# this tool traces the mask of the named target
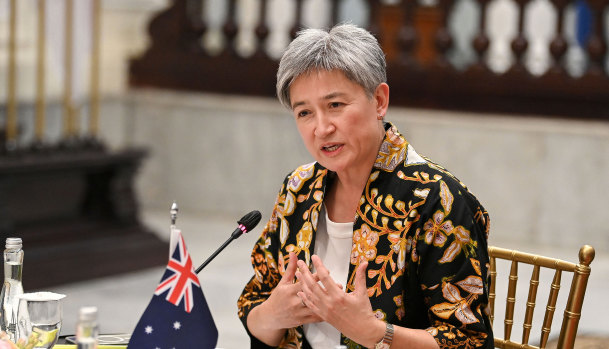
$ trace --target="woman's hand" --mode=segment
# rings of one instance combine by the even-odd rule
[[[327,269],[323,264],[318,256],[313,255],[311,259],[316,269],[316,276],[311,273],[304,262],[298,260],[298,271],[296,275],[300,281],[303,290],[298,293],[308,308],[325,321],[329,323],[346,336],[359,344],[372,347],[383,337],[385,330],[385,324],[374,316],[367,292],[365,275],[367,266],[367,262],[360,264],[356,272],[355,283],[355,291],[351,293],[346,293],[336,286],[336,282],[331,277]],[[321,281],[323,288],[317,281]]]
[[[277,346],[280,342],[285,333],[285,329],[296,327],[307,323],[318,322],[322,320],[317,315],[304,305],[302,299],[297,295],[302,289],[302,283],[295,279],[298,259],[294,253],[290,253],[289,260],[286,270],[282,278],[267,300],[263,303],[252,310],[248,316],[247,321],[248,328],[255,337],[269,345]],[[313,279],[316,277],[311,275]]]
[[[278,285],[273,291],[268,300],[264,302],[271,327],[282,329],[292,328],[303,324],[320,321],[319,317],[314,315],[310,309],[306,308],[301,299],[297,294],[302,288],[301,283],[295,280],[295,275],[298,259],[294,253],[290,253],[288,265],[284,274]]]

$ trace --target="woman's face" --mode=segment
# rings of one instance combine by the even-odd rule
[[[358,174],[361,170],[367,176],[375,160],[384,135],[382,123],[378,116],[385,115],[389,94],[388,86],[383,83],[378,86],[373,98],[369,98],[362,87],[350,80],[339,70],[325,71],[325,70],[310,72],[295,79],[290,88],[290,100],[297,127],[307,149],[314,158],[325,167],[342,175]]]

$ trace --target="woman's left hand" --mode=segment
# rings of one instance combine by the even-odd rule
[[[385,331],[385,324],[374,316],[367,292],[365,273],[368,263],[364,262],[359,265],[356,272],[354,292],[347,293],[336,286],[336,282],[334,281],[318,256],[314,255],[310,258],[315,266],[317,278],[309,271],[308,267],[302,260],[298,260],[298,271],[296,275],[302,284],[302,291],[298,293],[305,305],[321,318],[333,326],[347,337],[362,345],[371,347],[382,338]],[[315,280],[317,279],[322,283],[323,287]]]

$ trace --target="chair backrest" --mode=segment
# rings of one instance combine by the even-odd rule
[[[497,259],[503,259],[511,262],[507,293],[504,327],[504,338],[495,337],[494,342],[496,348],[523,348],[528,349],[545,348],[547,344],[558,297],[560,287],[562,272],[572,272],[573,276],[570,290],[568,295],[557,347],[563,349],[569,349],[573,348],[588,280],[591,270],[590,266],[595,254],[594,247],[585,244],[579,251],[579,264],[572,263],[552,258],[491,246],[489,246],[491,283],[489,293],[490,320],[494,322],[497,275]],[[528,292],[528,296],[523,323],[523,330],[522,341],[518,342],[511,339],[512,328],[514,321],[514,308],[516,301],[516,289],[518,277],[518,263],[528,264],[533,266]],[[531,332],[538,288],[539,284],[540,268],[546,268],[555,270],[553,280],[551,284],[538,346],[528,344]]]

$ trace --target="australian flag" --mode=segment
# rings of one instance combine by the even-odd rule
[[[148,306],[139,321],[132,335],[128,345],[128,349],[186,349],[190,348],[213,349],[217,345],[218,332],[207,304],[189,254],[180,231],[172,228],[170,243],[170,258],[164,274]]]

